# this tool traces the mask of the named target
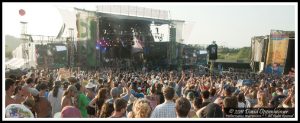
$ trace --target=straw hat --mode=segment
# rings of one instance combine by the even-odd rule
[[[88,88],[92,88],[97,86],[96,85],[90,82],[84,87]]]

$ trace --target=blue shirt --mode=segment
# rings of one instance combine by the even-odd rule
[[[132,89],[130,91],[130,93],[135,97],[137,97],[137,94],[139,94]]]
[[[135,96],[138,98],[144,98],[144,94],[143,93],[139,93]]]

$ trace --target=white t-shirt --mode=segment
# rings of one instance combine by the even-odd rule
[[[50,92],[48,96],[48,100],[50,103],[52,107],[52,114],[54,117],[54,114],[61,111],[61,103],[63,95],[63,89],[61,88],[59,88],[58,92],[57,97],[54,97],[53,95],[53,91]]]

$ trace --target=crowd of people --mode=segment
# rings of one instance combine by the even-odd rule
[[[6,117],[24,117],[28,116],[36,118],[217,118],[226,117],[226,108],[295,108],[295,78],[293,74],[283,75],[276,75],[261,73],[259,74],[248,71],[241,72],[233,71],[220,74],[210,74],[209,71],[193,69],[179,71],[173,70],[163,70],[155,71],[144,68],[139,70],[121,70],[117,68],[103,68],[103,69],[91,71],[72,71],[70,76],[62,76],[59,70],[30,70],[27,74],[21,75],[6,75],[5,84],[5,97]],[[19,110],[16,110],[17,105],[22,105],[23,111],[31,115],[21,115]],[[239,82],[242,80],[251,80],[252,84],[244,84]]]

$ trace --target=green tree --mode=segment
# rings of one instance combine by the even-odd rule
[[[250,47],[244,47],[242,48],[241,48],[237,54],[237,59],[242,59],[249,60],[250,58],[251,51]]]
[[[12,52],[5,52],[5,57],[11,59],[12,57]]]

